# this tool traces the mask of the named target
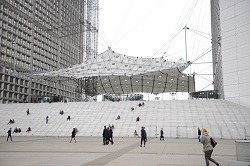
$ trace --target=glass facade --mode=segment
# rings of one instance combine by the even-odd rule
[[[84,0],[4,0],[0,2],[0,78],[0,103],[31,102],[36,98],[58,96],[63,100],[66,98],[70,101],[81,101],[81,95],[75,91],[77,85],[74,80],[31,79],[22,73],[32,72],[36,72],[56,70],[60,68],[64,68],[81,63],[86,55],[84,55],[85,35],[81,19],[85,17],[84,10],[85,3]]]

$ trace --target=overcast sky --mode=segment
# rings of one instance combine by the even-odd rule
[[[201,56],[205,52],[211,50],[211,27],[210,0],[99,0],[99,37],[98,52],[102,53],[110,47],[113,51],[130,56],[154,58],[164,56],[164,58],[176,61],[182,58],[195,63],[184,72],[188,74],[196,72],[196,90],[209,90],[213,89],[212,82],[212,76],[206,74],[212,74],[211,52]],[[185,25],[190,29],[186,29],[187,55],[185,49]]]

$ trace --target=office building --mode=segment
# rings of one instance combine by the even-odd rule
[[[75,80],[56,78],[58,79],[32,79],[23,73],[30,73],[56,70],[62,68],[66,68],[83,62],[84,58],[97,54],[98,8],[98,0],[89,1],[77,0],[1,0],[0,3],[0,67],[0,103],[31,102],[38,102],[44,98],[58,101],[64,100],[73,101],[81,101],[82,97],[77,90],[77,81]]]

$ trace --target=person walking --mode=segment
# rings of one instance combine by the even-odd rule
[[[27,116],[30,114],[29,109],[27,109],[26,114],[27,112]]]
[[[210,135],[209,137],[207,130],[204,128],[202,128],[201,133],[202,131],[202,136],[200,140],[200,141],[203,145],[203,151],[205,154],[205,158],[206,166],[209,166],[209,161],[210,161],[217,165],[218,166],[220,166],[220,164],[213,159],[212,160],[211,156],[213,152],[213,148],[211,144],[210,138],[212,137]]]
[[[76,144],[75,134],[76,136],[76,129],[74,127],[73,129],[70,142],[69,143],[73,142],[72,141],[72,139],[74,139]]]
[[[104,127],[103,132],[102,136],[103,134],[103,145],[106,145],[107,143],[106,144],[108,135],[108,131],[105,125]]]
[[[160,135],[160,141],[163,140],[164,140],[164,135],[163,128],[161,128]]]
[[[11,133],[12,132],[11,128],[10,128],[7,133],[8,133],[7,142],[9,138],[10,138],[12,142],[12,138]]]
[[[49,117],[47,115],[46,120],[46,125],[48,122]]]
[[[198,127],[198,141],[200,142],[201,135],[201,131]]]
[[[141,143],[140,147],[142,147],[142,143],[144,142],[144,148],[146,143],[147,137],[147,135],[145,130],[143,126],[141,128]]]
[[[109,143],[110,141],[113,145],[113,132],[111,128],[109,127],[107,128],[106,141],[106,145],[110,144]]]
[[[109,130],[109,131],[111,143],[114,144],[113,137],[113,131],[111,127]]]

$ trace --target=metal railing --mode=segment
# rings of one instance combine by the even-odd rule
[[[201,129],[203,128],[199,126],[169,126],[150,125],[148,126],[146,125],[144,126],[147,132],[148,137],[156,137],[156,138],[160,136],[160,131],[162,127],[164,132],[164,137],[175,138],[197,138],[198,134],[198,127]],[[210,136],[211,136],[218,139],[245,139],[250,138],[250,128],[244,127],[243,128],[237,127],[233,128],[223,127],[214,128],[216,127],[203,126],[208,130]],[[141,126],[137,125],[135,128],[137,131],[140,136],[140,134]]]

